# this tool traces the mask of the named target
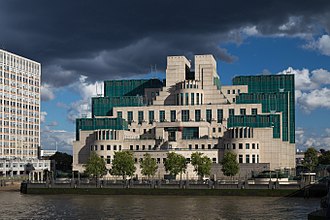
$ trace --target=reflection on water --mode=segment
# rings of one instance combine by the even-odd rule
[[[319,206],[319,199],[287,198],[263,197],[197,197],[175,196],[118,196],[64,195],[27,195],[16,192],[0,192],[0,219],[20,219],[25,218],[32,219],[306,219],[309,212],[316,210]]]

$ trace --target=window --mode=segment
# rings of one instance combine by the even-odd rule
[[[217,123],[222,123],[223,119],[223,109],[218,109],[217,112]]]
[[[202,149],[205,149],[205,145],[203,143],[202,145]]]
[[[239,163],[243,163],[243,155],[239,155]]]
[[[180,93],[180,97],[181,105],[183,105],[184,97],[183,93]]]
[[[236,149],[236,144],[234,143],[232,143],[232,149],[236,150],[234,149]]]
[[[165,111],[164,110],[160,110],[159,113],[159,118],[160,122],[164,122],[165,120]]]
[[[195,144],[195,149],[198,149],[198,144]]]
[[[100,151],[101,149],[103,152],[104,148],[104,145],[101,145],[100,147]]]
[[[256,163],[256,161],[255,158],[256,160],[254,153],[252,156],[252,163]]]
[[[195,100],[194,99],[194,93],[191,93],[191,105],[194,105],[195,101],[194,103]]]
[[[131,124],[133,120],[133,112],[132,111],[128,111],[127,114],[127,119],[129,124]]]
[[[241,143],[239,143],[239,149],[243,149],[243,144]]]
[[[240,89],[238,89],[238,94],[240,94]]]
[[[142,145],[142,150],[145,150],[145,145]]]
[[[246,115],[246,109],[242,109],[244,108],[240,109],[240,115]]]
[[[187,93],[185,93],[185,105],[188,105],[189,103],[189,94]]]
[[[216,131],[216,128],[213,128],[213,133],[217,132]]]
[[[252,110],[251,114],[252,112],[252,115],[257,115],[258,113],[257,112],[257,108],[252,108],[251,112]]]
[[[189,110],[182,110],[181,115],[182,113],[182,121],[185,122],[189,121]]]
[[[255,149],[255,143],[252,143],[252,149]]]
[[[130,150],[133,150],[133,145],[130,145]]]
[[[207,122],[211,123],[212,117],[212,110],[211,109],[207,109],[206,112],[206,118]]]
[[[95,146],[95,151],[99,150],[98,149],[98,146],[96,144]]]
[[[136,145],[136,150],[139,150],[139,145]]]
[[[111,145],[107,145],[107,150],[111,150]]]
[[[122,118],[122,112],[120,111],[117,112],[117,117],[120,118]]]
[[[218,131],[220,134],[221,130],[221,127],[218,127]]]
[[[211,149],[211,144],[208,144],[208,149]]]
[[[257,163],[259,163],[259,155],[257,155]]]
[[[234,114],[234,109],[229,109],[229,116],[234,116],[235,112]]]
[[[192,149],[192,145],[190,143],[189,145],[189,149],[191,150]]]
[[[159,164],[161,160],[159,159],[161,158],[157,158],[157,164]]]
[[[122,149],[122,146],[120,144],[119,146],[119,151],[123,150]]]
[[[227,90],[227,94],[230,94],[230,90]]]
[[[232,90],[232,94],[235,94],[235,90]]]
[[[216,163],[216,158],[212,158],[212,162],[215,163]]]
[[[200,102],[199,101],[199,97],[200,97],[199,93],[196,93],[196,103],[198,106]]]
[[[250,163],[250,155],[246,155],[246,163]]]
[[[152,124],[154,120],[154,111],[149,111],[149,124]]]
[[[175,110],[171,110],[170,113],[170,118],[171,122],[175,122],[176,120],[176,111]]]
[[[117,146],[115,144],[113,147],[114,152],[115,151],[117,150]]]
[[[257,142],[257,149],[259,149],[259,144]]]
[[[250,144],[248,143],[246,143],[246,149],[250,149]]]
[[[200,121],[201,117],[201,110],[195,110],[195,121],[198,122]]]
[[[143,115],[143,111],[138,111],[138,124],[142,124],[142,123],[144,119]]]
[[[109,164],[111,163],[111,156],[107,156],[106,163]]]

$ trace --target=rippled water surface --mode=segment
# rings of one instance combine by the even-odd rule
[[[16,192],[0,192],[0,219],[307,219],[307,214],[312,211],[316,210],[319,206],[319,199],[287,198],[265,197],[197,197],[175,196],[114,196],[68,195],[27,195]]]

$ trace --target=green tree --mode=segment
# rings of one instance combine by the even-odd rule
[[[318,160],[319,164],[325,165],[329,165],[330,163],[330,151],[325,151],[322,153],[323,154],[319,156]]]
[[[303,163],[304,167],[306,167],[310,172],[314,170],[318,163],[318,161],[317,150],[315,148],[311,147],[309,148],[308,148],[304,154],[304,159]]]
[[[239,165],[236,158],[236,154],[229,151],[227,151],[224,155],[224,157],[221,163],[222,165],[222,171],[224,174],[224,175],[233,177],[234,176],[239,172]]]
[[[55,160],[55,164],[56,170],[58,170],[64,172],[71,172],[72,170],[72,165],[73,159],[72,155],[66,154],[68,153],[56,152],[56,153],[48,158],[51,160]]]
[[[166,171],[170,172],[170,175],[176,176],[177,175],[180,173],[181,174],[185,172],[187,167],[186,160],[184,156],[171,152],[172,153],[167,153],[167,158],[165,162],[165,167]],[[181,175],[180,178],[181,180]]]
[[[111,173],[113,175],[123,176],[122,177],[124,181],[126,178],[126,176],[133,176],[134,172],[135,172],[136,168],[134,164],[134,157],[132,152],[130,151],[118,151],[120,152],[115,152],[114,158],[112,162],[112,166]]]
[[[150,179],[150,176],[154,176],[157,171],[158,167],[158,166],[155,159],[150,157],[152,156],[148,153],[144,154],[144,159],[140,162],[141,173],[146,176],[148,176],[148,179]]]
[[[211,163],[212,165],[211,159],[206,156],[203,156],[203,153],[197,152],[191,154],[191,162],[194,167],[194,170],[197,174],[199,176],[202,178],[206,175],[210,175],[211,169]]]
[[[103,176],[106,172],[107,171],[106,166],[104,159],[100,158],[95,152],[92,152],[86,164],[84,165],[85,169],[85,173],[89,176],[97,179]]]

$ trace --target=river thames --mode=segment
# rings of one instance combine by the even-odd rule
[[[312,211],[316,210],[319,206],[319,198],[306,199],[302,198],[255,197],[223,197],[217,196],[211,197],[163,196],[112,196],[70,195],[28,195],[17,192],[0,192],[0,202],[1,206],[0,219],[307,219],[307,214]]]

